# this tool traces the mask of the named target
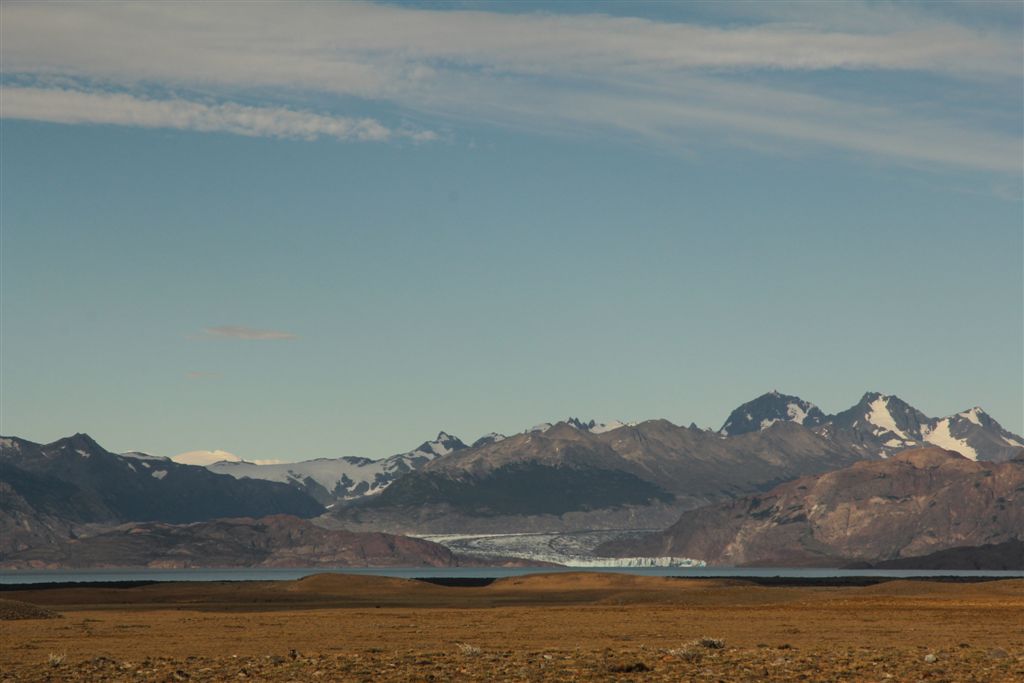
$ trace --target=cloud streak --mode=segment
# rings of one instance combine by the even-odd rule
[[[321,136],[344,141],[382,141],[398,137],[410,137],[418,141],[432,140],[436,135],[428,131],[408,132],[391,130],[372,118],[354,118],[330,116],[278,107],[255,107],[230,103],[210,105],[181,99],[143,99],[129,94],[25,87],[4,87],[0,92],[0,118],[25,119],[68,124],[108,124],[139,127],[234,133],[238,135],[313,140]]]
[[[258,329],[242,326],[218,326],[203,329],[205,337],[222,338],[229,338],[249,340],[290,340],[299,338],[295,334],[282,331],[262,329]]]
[[[438,136],[431,131],[412,131],[374,119],[313,112],[291,104],[316,100],[324,111],[350,106],[353,98],[444,121],[482,122],[530,130],[616,135],[671,149],[686,149],[696,140],[750,138],[755,148],[779,144],[847,151],[892,162],[1019,174],[1021,164],[1020,89],[1024,51],[1012,4],[990,12],[958,11],[947,5],[848,3],[755,3],[714,6],[720,25],[591,14],[518,13],[425,9],[363,3],[168,3],[6,3],[1,28],[5,70],[19,86],[4,89],[3,116],[69,123],[107,123],[305,139],[428,141]],[[846,78],[847,87],[824,91],[822,74],[898,76],[913,87],[910,96],[884,79]],[[141,96],[153,90],[178,93],[164,100]],[[253,98],[273,101],[258,107],[236,104]],[[69,78],[78,88],[44,87]]]
[[[944,73],[1014,76],[1019,72],[1020,45],[1012,32],[983,31],[914,11],[863,7],[856,31],[828,5],[803,5],[802,21],[769,22],[725,28],[697,24],[591,14],[506,13],[479,11],[441,11],[359,3],[175,3],[9,3],[3,34],[7,70],[78,74],[115,78],[257,84],[382,94],[403,80],[411,82],[429,74],[414,67],[425,62],[496,67],[508,72],[523,71],[607,73],[611,69],[653,69],[724,68],[810,71],[836,68],[928,71]]]

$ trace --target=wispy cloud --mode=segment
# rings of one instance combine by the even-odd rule
[[[323,136],[340,140],[381,141],[396,137],[410,137],[418,141],[432,140],[436,136],[430,131],[407,132],[391,130],[372,118],[354,118],[330,116],[278,107],[257,107],[228,103],[212,105],[180,99],[145,99],[127,94],[27,87],[5,87],[0,92],[0,114],[3,118],[26,119],[71,124],[109,124],[142,127],[233,133],[241,135],[311,140]]]
[[[289,340],[299,338],[295,334],[282,331],[263,329],[258,329],[242,326],[218,326],[203,329],[204,337],[221,338],[230,338],[250,340]]]
[[[208,379],[215,379],[221,377],[221,373],[202,371],[189,371],[184,374],[187,379],[197,380]]]
[[[21,86],[4,90],[4,115],[54,121],[173,127],[280,137],[423,141],[437,135],[367,118],[312,112],[292,104],[317,100],[326,112],[350,106],[354,97],[419,117],[638,138],[661,147],[682,148],[717,131],[720,141],[749,137],[753,146],[770,147],[778,143],[845,150],[897,162],[1018,173],[1021,159],[1020,92],[1023,53],[1019,15],[1012,5],[997,5],[992,12],[966,12],[948,4],[818,3],[745,3],[713,5],[720,25],[589,14],[520,13],[426,9],[363,3],[6,3],[1,28],[5,73]],[[897,74],[916,87],[909,97],[884,79],[845,79],[845,87],[825,92],[816,76],[823,73]],[[978,105],[978,93],[999,110],[993,115]],[[155,91],[177,93],[163,100],[140,94]],[[70,79],[78,90],[44,85]],[[259,106],[236,104],[255,98],[265,102]]]

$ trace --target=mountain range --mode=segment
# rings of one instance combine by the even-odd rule
[[[610,515],[630,524],[661,523],[678,506],[658,507],[668,492],[682,505],[690,507],[759,488],[796,476],[822,471],[862,458],[884,458],[905,449],[930,444],[956,451],[969,458],[996,461],[1008,459],[1024,444],[1024,438],[1005,430],[979,407],[944,418],[929,418],[897,397],[868,392],[855,406],[834,415],[826,415],[815,405],[801,398],[772,391],[734,409],[716,435],[729,438],[717,446],[710,432],[691,425],[686,432],[662,419],[636,423],[586,421],[571,417],[561,422],[539,424],[511,437],[491,432],[468,445],[444,432],[411,451],[380,460],[357,457],[323,458],[291,463],[265,465],[242,461],[221,461],[206,466],[212,471],[238,477],[290,483],[329,508],[344,508],[366,496],[376,496],[404,474],[421,470],[430,474],[405,483],[402,489],[367,505],[367,511],[357,516],[359,524],[372,517],[393,530],[409,526],[384,522],[382,510],[392,505],[407,506],[451,503],[456,511],[468,508],[471,515],[486,512],[490,518],[505,511],[520,515],[561,515],[586,508],[608,509],[608,505],[645,509],[639,518],[629,512]],[[527,477],[536,484],[536,477],[523,471],[541,465],[549,478],[562,476],[548,470],[560,460],[551,454],[568,440],[576,443],[563,456],[577,472],[595,469],[615,472],[616,482],[591,480],[582,496],[595,498],[589,505],[572,507],[571,499],[564,499],[550,509],[527,503],[511,505],[496,500],[488,511],[463,499],[467,495],[494,499],[489,489],[511,492],[515,478]],[[820,438],[794,436],[794,432],[771,434],[765,447],[755,435],[782,424],[797,424]],[[734,472],[734,451],[766,455],[768,464],[755,455],[743,463],[754,471]],[[459,462],[504,462],[508,469],[474,467],[458,476]],[[624,459],[607,451],[600,441],[614,449],[631,438],[646,445],[625,445],[632,454]],[[607,483],[619,493],[608,498],[599,492]],[[713,457],[686,460],[695,453],[714,453]],[[794,457],[795,462],[784,462],[777,457],[781,452]],[[438,465],[426,466],[440,457],[458,453],[458,458],[442,458]],[[658,453],[639,454],[648,445]],[[806,459],[813,450],[820,458]],[[677,432],[664,443],[668,431]],[[653,442],[645,435],[657,432]],[[639,482],[617,473],[636,476]],[[537,520],[543,527],[549,520]]]
[[[347,528],[378,529],[406,533],[457,533],[658,527],[673,522],[682,510],[755,491],[804,474],[822,472],[857,461],[858,455],[795,424],[780,424],[768,430],[726,439],[709,431],[677,426],[665,420],[653,420],[596,433],[561,422],[548,428],[511,436],[498,442],[456,452],[430,462],[403,477],[376,496],[355,501],[332,510],[330,516]]]
[[[735,409],[718,431],[657,420],[600,423],[576,418],[538,425],[514,435],[488,434],[468,445],[446,432],[412,450],[379,460],[345,456],[274,465],[228,460],[197,467],[142,453],[111,454],[83,433],[44,445],[14,437],[0,437],[0,559],[76,539],[94,538],[122,524],[187,524],[223,518],[258,518],[284,514],[314,520],[318,527],[337,530],[423,534],[498,533],[667,528],[697,508],[709,509],[759,495],[800,477],[823,475],[867,461],[884,463],[903,450],[935,445],[959,453],[964,461],[986,467],[1014,459],[1024,439],[1007,431],[978,407],[945,418],[930,418],[896,397],[869,392],[850,409],[831,416],[798,397],[771,391]],[[746,556],[735,561],[759,561]]]
[[[257,464],[245,461],[219,461],[206,466],[208,470],[220,474],[226,474],[238,479],[261,479],[289,484],[305,492],[323,505],[330,507],[339,502],[378,494],[402,475],[417,469],[434,459],[468,448],[461,440],[442,431],[434,440],[425,442],[415,449],[379,460],[357,457],[321,458],[294,463],[270,464]]]

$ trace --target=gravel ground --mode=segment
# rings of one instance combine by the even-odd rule
[[[859,649],[842,652],[770,647],[747,649],[726,647],[717,651],[683,647],[678,651],[645,648],[590,651],[545,650],[541,651],[481,650],[455,643],[448,651],[372,651],[330,655],[289,652],[258,657],[201,657],[118,660],[101,657],[81,661],[52,663],[46,660],[4,671],[0,681],[298,681],[540,681],[544,680],[571,681],[639,680],[650,681],[862,681],[996,682],[1024,680],[1024,656],[1013,656],[1001,649],[979,650],[972,648],[932,652],[894,649],[882,650]]]

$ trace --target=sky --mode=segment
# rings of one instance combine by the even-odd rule
[[[719,428],[732,408],[772,388],[801,396],[831,413],[847,408],[869,390],[897,395],[931,416],[947,415],[978,404],[1011,431],[1024,433],[1024,72],[1024,6],[1019,3],[780,3],[767,3],[19,3],[0,5],[0,433],[44,442],[85,431],[111,451],[141,450],[162,455],[218,449],[255,461],[355,455],[376,458],[409,450],[444,429],[468,442],[487,432],[511,433],[569,416],[628,421],[658,418]]]

